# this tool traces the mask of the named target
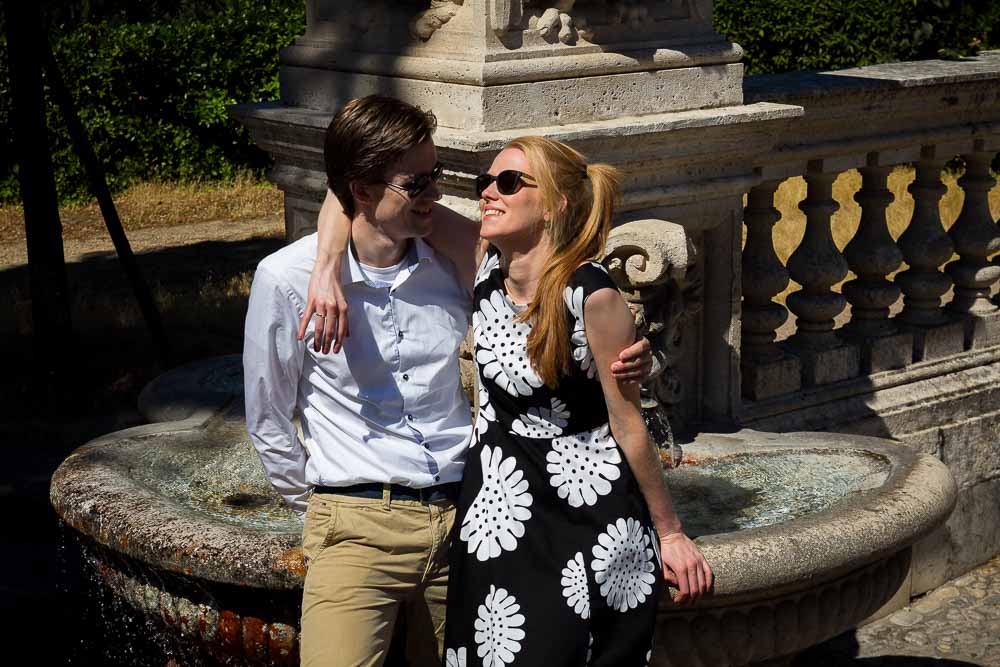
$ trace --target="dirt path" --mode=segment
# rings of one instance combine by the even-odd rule
[[[284,224],[280,215],[234,222],[226,220],[179,225],[149,227],[131,231],[127,234],[133,250],[136,254],[164,248],[183,246],[208,241],[238,241],[254,238],[283,236]],[[67,263],[73,263],[85,260],[114,256],[115,250],[110,238],[106,232],[86,239],[68,239],[64,241],[64,251]],[[27,263],[26,243],[22,240],[0,244],[0,271],[13,268]]]

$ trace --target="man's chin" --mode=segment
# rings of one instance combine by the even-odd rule
[[[410,227],[416,237],[424,237],[429,235],[433,228],[432,216],[429,214],[425,216],[410,214]]]

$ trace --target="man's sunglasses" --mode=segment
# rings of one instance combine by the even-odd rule
[[[409,199],[415,199],[423,193],[429,186],[432,182],[436,182],[439,178],[443,170],[443,166],[439,161],[430,172],[419,175],[401,184],[398,184],[385,181],[381,181],[381,183],[401,194],[405,194]]]
[[[484,191],[494,182],[496,182],[498,192],[503,195],[514,195],[522,186],[532,187],[536,187],[523,179],[529,179],[534,180],[533,177],[520,171],[512,170],[505,170],[494,176],[487,173],[481,174],[476,178],[475,185],[477,196],[481,198]]]

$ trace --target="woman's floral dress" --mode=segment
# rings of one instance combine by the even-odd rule
[[[446,667],[552,667],[565,666],[642,667],[648,663],[657,606],[662,586],[657,539],[647,507],[625,457],[610,431],[607,408],[584,328],[584,304],[590,293],[615,286],[600,264],[588,263],[575,270],[564,293],[574,362],[571,373],[562,377],[556,391],[544,386],[531,367],[525,350],[530,324],[515,320],[518,309],[507,296],[497,250],[491,246],[476,275],[474,325],[475,350],[480,382],[478,419],[466,466],[451,554],[445,661]]]

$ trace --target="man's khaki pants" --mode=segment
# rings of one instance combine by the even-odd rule
[[[443,645],[448,569],[448,540],[455,516],[455,504],[447,500],[431,502],[392,499],[387,489],[380,500],[332,494],[312,494],[304,524],[303,547],[308,565],[304,586],[300,654],[303,667],[379,667],[386,658],[398,613],[405,612],[407,660],[416,667],[440,665]]]

